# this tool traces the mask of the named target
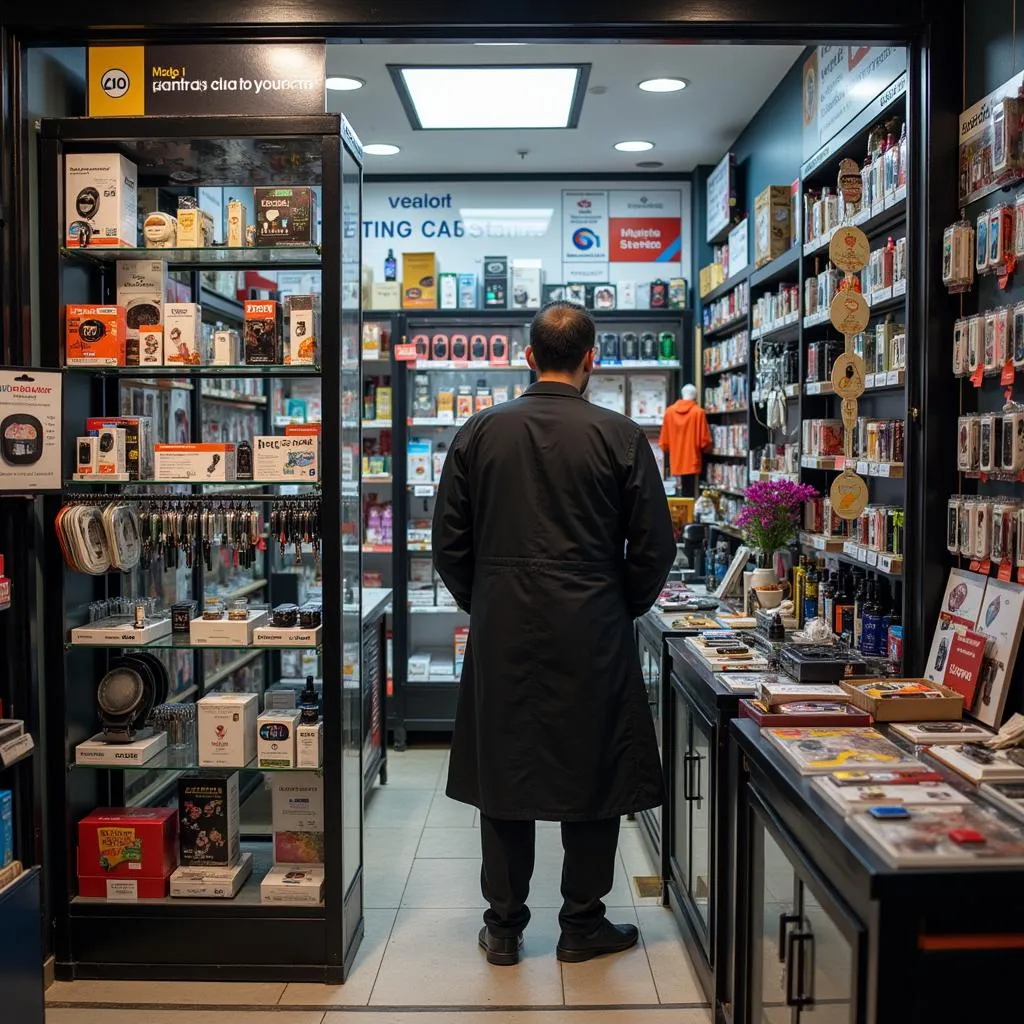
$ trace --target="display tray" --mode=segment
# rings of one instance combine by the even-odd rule
[[[848,817],[847,822],[893,866],[943,867],[956,866],[979,866],[987,863],[1001,867],[1024,865],[1024,829],[1008,823],[986,810],[971,804],[959,806],[925,807],[908,807],[909,817],[879,821],[868,811],[856,811]]]
[[[840,728],[792,727],[771,727],[762,729],[762,735],[778,749],[803,775],[824,774],[843,768],[923,768],[922,763],[904,752],[875,729],[863,727]]]
[[[891,724],[891,732],[917,745],[928,746],[932,745],[961,744],[966,742],[983,743],[996,734],[982,725],[964,721],[926,721],[924,722],[900,722]]]
[[[766,672],[738,671],[718,672],[713,676],[716,682],[734,693],[754,695],[756,693],[761,682],[767,679],[778,681],[779,677],[776,673]]]
[[[812,779],[813,787],[844,815],[877,806],[960,806],[972,803],[970,797],[944,782],[923,782],[905,785],[863,785],[853,786],[837,784],[830,775]]]
[[[759,726],[858,726],[871,724],[871,716],[845,702],[813,701],[796,701],[771,709],[758,700],[742,699],[739,703],[739,715],[754,720]]]
[[[785,677],[774,679],[766,679],[759,685],[758,696],[768,707],[776,708],[787,703],[812,701],[831,702],[840,702],[846,705],[850,703],[843,688],[833,683],[795,683]],[[854,725],[859,723],[850,721],[846,724]]]
[[[1024,749],[996,750],[970,744],[953,746],[939,746],[928,748],[926,754],[974,783],[1001,781],[1006,782],[1024,782]]]
[[[854,705],[870,713],[878,722],[960,721],[963,711],[963,698],[961,694],[925,679],[917,678],[902,679],[887,679],[843,681],[841,685]],[[919,689],[920,695],[915,694]]]
[[[997,782],[993,783],[983,783],[978,791],[1002,810],[1020,821],[1024,822],[1024,783],[1016,782]]]

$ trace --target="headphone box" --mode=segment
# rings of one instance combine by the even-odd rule
[[[125,310],[127,333],[127,339],[139,338],[140,329],[161,325],[164,319],[164,303],[167,290],[167,262],[161,259],[144,259],[140,260],[118,260],[116,264],[116,289],[117,305]]]
[[[126,352],[127,330],[126,311],[123,306],[76,305],[71,304],[66,307],[66,344],[65,365],[126,366]]]
[[[137,200],[138,174],[136,165],[122,155],[114,153],[72,153],[65,156],[65,244],[70,247],[138,247],[138,223]]]
[[[146,416],[136,417],[89,417],[85,423],[87,435],[98,436],[100,430],[106,427],[122,428],[125,432],[127,473],[131,480],[147,480],[153,478],[154,466],[154,455],[152,419]]]

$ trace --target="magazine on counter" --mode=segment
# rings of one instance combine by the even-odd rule
[[[1018,782],[995,782],[993,783],[985,783],[980,786],[979,792],[1008,814],[1024,823],[1024,783]]]
[[[868,727],[825,728],[817,727],[774,727],[762,729],[762,734],[782,752],[802,774],[822,774],[844,768],[916,768],[923,767],[921,762],[907,754],[875,729]]]
[[[995,735],[993,731],[976,723],[964,721],[932,721],[915,723],[892,723],[889,727],[892,732],[918,745],[983,743]]]
[[[929,748],[928,755],[975,783],[997,781],[1024,782],[1024,748],[1012,748],[1005,750],[995,750],[977,744],[963,744],[955,746],[937,746]]]
[[[875,806],[912,806],[916,805],[933,806],[961,805],[971,803],[970,797],[944,782],[924,782],[908,785],[865,785],[851,786],[838,784],[831,776],[813,778],[812,784],[828,801],[845,815]]]

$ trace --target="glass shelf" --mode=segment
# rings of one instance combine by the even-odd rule
[[[118,366],[80,365],[65,366],[62,372],[125,377],[132,379],[143,379],[159,377],[188,378],[253,377],[257,376],[280,377],[321,377],[320,365],[248,364],[214,365]],[[256,396],[239,396],[239,400],[252,401]],[[220,396],[204,396],[214,400]]]
[[[310,650],[322,653],[322,645],[294,646],[269,646],[214,644],[195,645],[190,642],[186,633],[174,634],[146,643],[116,642],[102,643],[80,643],[64,642],[65,649],[122,649],[143,650],[168,649],[201,651],[232,651],[257,653]]]
[[[81,480],[67,479],[63,485],[65,489],[74,489],[94,487],[155,486],[198,486],[206,488],[224,488],[236,491],[244,491],[248,489],[283,486],[320,487],[320,481],[265,481],[243,480],[221,481],[149,479],[125,480],[111,480],[98,477],[94,479]],[[156,497],[168,497],[163,494]],[[313,495],[297,495],[309,497]]]
[[[194,750],[179,759],[173,750],[166,749],[144,764],[103,764],[97,763],[79,764],[72,761],[68,766],[69,770],[110,770],[178,772],[211,772],[254,771],[279,773],[298,772],[322,774],[324,768],[298,768],[260,767],[256,759],[244,766],[199,766]]]
[[[320,246],[270,247],[212,247],[195,249],[189,248],[126,248],[91,246],[87,247],[61,247],[61,255],[66,259],[93,264],[105,264],[120,260],[161,259],[178,269],[223,269],[256,267],[269,264],[286,266],[291,269],[319,269],[321,260]]]

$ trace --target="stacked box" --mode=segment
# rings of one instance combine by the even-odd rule
[[[236,864],[240,855],[239,828],[239,781],[237,772],[212,772],[201,775],[186,775],[178,778],[178,801],[180,824],[180,861],[182,865],[230,867]]]

